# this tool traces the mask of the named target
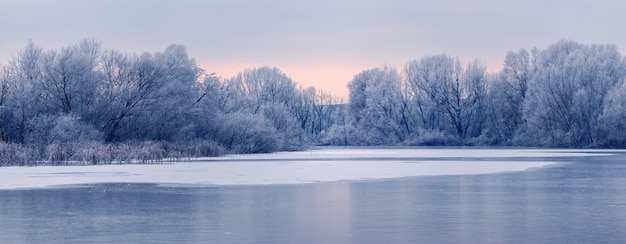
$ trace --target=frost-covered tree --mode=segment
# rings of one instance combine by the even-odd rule
[[[157,66],[162,72],[158,82],[160,86],[155,93],[155,100],[146,109],[149,115],[144,116],[147,126],[146,134],[140,137],[155,140],[171,140],[176,137],[180,129],[188,123],[190,114],[194,105],[198,99],[204,99],[196,92],[202,88],[198,83],[201,78],[202,70],[196,65],[195,60],[188,57],[185,47],[181,45],[170,45],[161,53],[155,53],[154,58]]]
[[[427,130],[446,130],[449,125],[446,113],[455,114],[455,112],[452,101],[453,91],[458,91],[461,79],[462,67],[458,59],[443,54],[436,56],[430,56],[424,57],[419,60],[414,60],[406,64],[404,71],[406,76],[408,89],[412,103],[415,108],[418,126]]]
[[[209,74],[204,77],[202,82],[197,85],[196,94],[193,96],[195,100],[190,109],[185,112],[186,123],[178,130],[178,134],[175,138],[176,141],[187,141],[196,139],[213,140],[219,121],[219,115],[218,102],[221,83],[218,77],[213,74]]]
[[[26,47],[10,60],[8,64],[3,67],[2,84],[6,96],[2,108],[2,125],[5,130],[6,141],[23,142],[27,132],[26,127],[26,123],[30,118],[46,111],[37,94],[36,85],[42,78],[42,62],[44,54],[43,49],[39,47],[31,40],[27,43]]]
[[[396,144],[404,140],[409,133],[404,123],[406,123],[403,117],[402,108],[401,79],[395,69],[386,66],[382,68],[375,68],[364,71],[356,75],[349,84],[350,92],[349,112],[351,120],[351,124],[359,135],[355,136],[358,141],[350,142],[355,144],[378,145],[383,145]]]
[[[296,117],[302,128],[310,140],[314,142],[321,142],[332,126],[336,124],[341,124],[341,112],[342,102],[338,100],[330,94],[316,89],[314,87],[310,87],[301,91],[300,99],[296,101],[295,107]]]
[[[489,84],[489,112],[491,113],[488,131],[489,137],[497,144],[503,144],[510,145],[518,130],[523,123],[524,109],[523,105],[525,100],[529,81],[533,75],[534,55],[524,49],[514,52],[509,52],[505,58],[502,70],[498,72]]]
[[[205,97],[199,92],[202,88],[198,82],[201,75],[201,71],[192,59],[188,58],[184,47],[179,45],[171,45],[162,53],[144,53],[140,55],[131,55],[113,51],[106,51],[102,58],[103,80],[100,84],[97,105],[99,112],[92,117],[97,118],[93,123],[99,123],[106,135],[107,141],[120,141],[132,139],[173,140],[178,134],[180,129],[185,127],[186,119],[195,104]]]
[[[600,116],[604,108],[605,98],[610,90],[624,77],[625,66],[623,58],[614,45],[585,45],[570,41],[561,41],[540,52],[536,64],[536,72],[528,86],[528,92],[525,104],[525,114],[528,125],[525,134],[526,142],[536,145],[563,146],[587,146],[599,144]]]
[[[617,84],[614,89],[611,89],[605,98],[604,105],[600,118],[601,124],[600,126],[602,139],[601,146],[610,147],[617,147],[622,148],[626,147],[626,79],[622,79],[622,81]]]
[[[281,142],[276,131],[273,127],[272,122],[267,119],[261,114],[252,114],[240,111],[222,115],[220,122],[221,126],[216,133],[216,141],[222,145],[231,152],[238,153],[267,153],[274,152],[280,149]]]
[[[293,100],[297,99],[298,93],[295,83],[286,75],[276,68],[264,67],[253,69],[249,69],[241,72],[226,82],[231,86],[229,89],[234,89],[235,95],[229,98],[242,101],[234,101],[243,105],[247,111],[255,114],[261,112],[262,105],[275,104],[283,104],[289,108]]]
[[[250,119],[256,121],[263,121],[256,118],[260,116],[272,123],[264,123],[260,126],[269,126],[266,131],[272,131],[274,137],[280,139],[275,146],[278,150],[293,150],[302,148],[304,140],[304,131],[298,119],[298,114],[302,112],[301,101],[301,95],[297,88],[295,83],[286,75],[276,68],[261,67],[259,68],[246,70],[227,80],[220,90],[220,97],[218,100],[218,107],[225,117],[232,118],[233,114],[240,116],[244,116],[243,121]],[[226,146],[232,149],[241,148],[239,145]],[[259,130],[245,130],[245,131],[254,132]]]
[[[409,62],[405,67],[407,88],[417,119],[417,126],[427,131],[441,131],[462,139],[481,135],[484,119],[483,109],[485,104],[486,90],[486,66],[478,61],[471,62],[464,70],[459,59],[443,54],[435,56],[429,56]]]
[[[487,76],[485,64],[477,60],[476,60],[468,64],[463,75],[463,85],[465,90],[461,96],[461,104],[463,108],[461,114],[460,118],[462,126],[466,126],[463,136],[472,138],[480,136],[482,134],[485,127],[487,113],[486,110],[488,104],[487,101]],[[458,131],[459,126],[456,126]]]
[[[97,141],[102,141],[103,136],[101,132],[92,126],[81,121],[80,118],[73,114],[62,114],[58,116],[52,115],[43,115],[33,118],[28,121],[28,133],[25,140],[29,143],[46,145],[52,143],[84,142]]]
[[[10,127],[13,119],[13,115],[7,105],[8,100],[12,89],[11,85],[11,79],[10,75],[5,72],[5,68],[0,68],[0,138],[2,142],[6,143],[8,140],[8,133],[11,129]]]
[[[62,49],[59,51],[52,50],[44,53],[42,60],[42,71],[41,78],[36,83],[41,103],[47,106],[46,110],[50,113],[62,112],[65,113],[70,113],[74,112],[80,114],[86,113],[93,104],[97,85],[100,80],[99,74],[96,70],[99,60],[101,45],[99,42],[92,39],[86,39],[79,43]]]
[[[105,133],[107,141],[116,141],[142,138],[144,136],[148,136],[146,130],[151,129],[150,118],[147,117],[158,107],[156,106],[161,98],[158,93],[165,85],[166,81],[164,78],[164,66],[159,65],[153,54],[145,53],[137,56],[133,55],[125,55],[114,52],[110,52],[105,58],[105,71],[113,72],[106,75],[105,81],[102,85],[101,89],[103,91],[100,102],[101,107],[111,106],[110,108],[100,112],[107,112],[102,120],[105,124],[102,127]]]

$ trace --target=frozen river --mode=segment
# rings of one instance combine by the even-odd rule
[[[460,243],[620,243],[626,238],[626,155],[623,151],[571,150],[349,149],[326,149],[306,152],[248,156],[232,156],[188,164],[124,166],[0,168],[0,212],[0,243],[143,243]]]

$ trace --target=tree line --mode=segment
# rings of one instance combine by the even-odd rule
[[[339,145],[463,145],[553,147],[626,147],[626,63],[615,45],[586,45],[571,41],[560,41],[542,50],[537,48],[508,52],[499,72],[488,72],[485,64],[477,60],[464,64],[457,58],[446,54],[427,56],[408,62],[401,70],[387,66],[369,69],[357,74],[349,84],[349,102],[345,104],[329,94],[311,87],[303,88],[277,68],[263,67],[243,71],[233,77],[223,78],[202,70],[181,45],[171,45],[162,52],[127,53],[105,48],[96,39],[86,39],[58,50],[44,50],[31,41],[0,69],[0,165],[64,162],[151,162],[163,159],[220,155],[224,153],[261,153],[289,150],[300,150],[314,144]]]
[[[213,156],[225,153],[261,153],[288,150],[299,150],[321,139],[322,132],[333,124],[338,109],[328,105],[337,103],[333,97],[311,87],[303,89],[277,68],[264,67],[242,71],[233,78],[222,79],[199,68],[194,59],[188,57],[183,45],[171,45],[162,52],[135,54],[106,49],[96,39],[85,39],[75,44],[56,50],[44,50],[31,41],[0,69],[0,165],[26,164],[55,162],[66,163],[71,161],[100,163],[107,162],[152,162],[167,158]]]
[[[560,41],[542,50],[537,48],[509,52],[506,56],[501,70],[490,74],[483,63],[476,60],[463,65],[459,59],[445,54],[424,57],[408,62],[401,71],[390,67],[374,68],[359,73],[349,84],[350,98],[346,113],[347,123],[331,128],[336,132],[329,138],[333,144],[358,145],[452,145],[513,146],[546,147],[626,147],[626,141],[626,76],[626,67],[624,59],[615,45],[586,45],[571,41]]]

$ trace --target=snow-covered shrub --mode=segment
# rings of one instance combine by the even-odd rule
[[[128,144],[122,143],[116,143],[118,144],[114,144],[110,145],[109,152],[111,156],[112,160],[112,162],[120,164],[131,163],[133,158],[134,158],[134,153],[132,153],[132,149],[131,148]]]
[[[186,155],[184,155],[182,151],[184,147],[184,146],[177,142],[163,141],[162,143],[161,141],[163,152],[164,158],[170,161],[178,161],[183,160]]]
[[[49,133],[55,125],[55,117],[50,115],[41,115],[31,119],[26,122],[26,134],[24,139],[26,143],[35,144],[47,144],[49,141]]]
[[[15,154],[15,149],[13,145],[11,144],[6,143],[2,142],[1,144],[0,142],[0,166],[6,166],[17,165],[20,163],[14,161],[13,155]]]
[[[165,151],[163,146],[160,142],[154,141],[146,141],[141,143],[135,147],[135,151],[137,151],[137,159],[142,163],[155,163],[160,162],[165,156]]]
[[[230,152],[235,153],[267,153],[274,152],[280,149],[280,142],[272,123],[262,116],[258,115],[240,112],[235,112],[222,117],[221,125],[216,135],[216,140]]]
[[[21,166],[32,165],[36,163],[39,159],[37,157],[36,149],[30,146],[19,144],[8,143],[0,142],[0,166]]]
[[[113,157],[111,153],[110,146],[103,143],[97,142],[85,142],[83,143],[73,143],[71,144],[74,149],[74,153],[71,159],[73,161],[77,161],[82,163],[97,164],[112,164]]]
[[[50,163],[57,165],[60,165],[65,163],[71,158],[73,154],[73,150],[66,144],[54,142],[49,144],[45,146],[45,160]]]
[[[323,139],[324,144],[331,145],[342,146],[349,145],[352,143],[350,139],[351,139],[351,135],[355,128],[349,125],[333,125],[325,134],[324,141]]]
[[[58,116],[50,115],[43,115],[35,117],[27,122],[27,129],[26,142],[29,143],[48,144],[53,142],[57,143],[76,142],[98,141],[102,141],[103,134],[92,126],[88,124],[81,122],[79,118],[72,114],[63,114]]]
[[[68,114],[66,115],[62,115],[57,117],[54,122],[54,126],[50,132],[48,136],[50,141],[61,142],[79,142],[98,141],[102,141],[103,134],[92,126],[88,124],[81,122],[79,117],[72,114]]]
[[[202,140],[198,140],[187,144],[184,150],[181,154],[189,157],[215,157],[223,155],[223,148],[217,143],[213,141]]]
[[[109,150],[111,155],[112,161],[120,164],[133,163],[158,163],[162,161],[166,154],[163,144],[161,142],[153,141],[146,141],[144,142],[132,142],[118,143],[110,146]]]
[[[410,139],[406,141],[406,145],[411,146],[456,146],[463,145],[463,142],[457,137],[451,135],[443,131],[437,130],[430,130],[420,129],[417,135]]]
[[[303,130],[299,126],[295,118],[287,109],[283,104],[272,104],[262,108],[264,117],[270,121],[276,131],[276,135],[280,144],[280,150],[287,151],[294,151],[302,149],[304,146],[304,141]]]

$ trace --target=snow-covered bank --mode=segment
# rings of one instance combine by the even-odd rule
[[[512,171],[518,171],[547,166],[557,161],[527,160],[534,157],[567,157],[591,155],[596,156],[609,154],[611,151],[592,151],[598,153],[581,153],[571,150],[505,150],[429,149],[323,149],[303,152],[280,153],[260,155],[232,155],[222,158],[211,158],[201,162],[154,165],[117,165],[81,166],[0,167],[0,189],[17,189],[67,185],[102,183],[148,183],[171,184],[212,185],[247,185],[292,184],[349,180],[383,179],[418,176],[485,174]],[[526,157],[525,161],[493,160],[494,156],[511,158]],[[450,157],[458,157],[460,160],[449,160]],[[481,160],[481,158],[493,158],[490,160]]]

